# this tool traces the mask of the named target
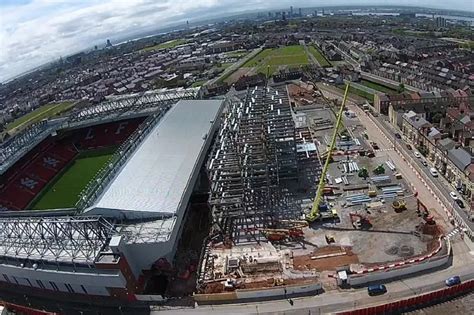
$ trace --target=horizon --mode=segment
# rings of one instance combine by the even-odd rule
[[[453,0],[448,7],[461,7],[464,3],[467,10],[453,9],[443,6],[444,2],[424,0],[412,2],[404,0],[387,2],[360,0],[357,4],[336,0],[330,4],[316,4],[321,1],[310,1],[300,5],[297,1],[280,1],[270,6],[262,0],[251,3],[229,0],[220,3],[215,0],[207,0],[197,3],[187,0],[175,4],[168,0],[159,4],[146,0],[131,4],[120,0],[109,0],[106,4],[95,0],[87,0],[80,3],[52,2],[45,0],[0,0],[0,15],[3,21],[0,27],[0,82],[5,83],[20,77],[67,56],[86,51],[97,45],[103,47],[107,38],[116,43],[145,37],[145,34],[157,34],[162,30],[170,28],[176,29],[187,21],[194,24],[210,20],[266,11],[276,11],[292,7],[305,9],[314,8],[360,7],[364,9],[368,6],[402,8],[419,8],[474,13],[474,5],[468,0]],[[113,13],[109,8],[114,7]]]

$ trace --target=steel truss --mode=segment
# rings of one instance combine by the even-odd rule
[[[51,124],[46,121],[41,121],[31,125],[18,134],[4,142],[0,144],[0,174],[2,174],[21,157],[49,135],[59,125],[55,124]]]
[[[199,88],[191,88],[187,89],[179,88],[177,89],[155,90],[142,93],[129,95],[115,98],[97,105],[92,106],[74,111],[70,115],[69,123],[94,119],[98,117],[102,118],[109,115],[115,117],[122,116],[126,113],[142,112],[141,111],[165,105],[171,105],[182,99],[193,99],[198,98]]]
[[[277,225],[279,220],[298,218],[299,210],[293,197],[288,191],[287,184],[297,179],[298,173],[296,158],[295,127],[285,88],[260,88],[249,89],[243,99],[230,99],[227,112],[221,123],[221,127],[212,151],[208,166],[209,177],[211,181],[211,192],[209,202],[211,206],[215,230],[236,243],[250,241],[259,241],[263,239],[261,229]]]
[[[103,218],[99,217],[29,217],[25,218],[0,218],[0,261],[6,262],[11,261],[20,261],[24,263],[59,263],[86,265],[93,266],[94,261],[100,252],[106,247],[111,236],[116,232],[114,226]]]

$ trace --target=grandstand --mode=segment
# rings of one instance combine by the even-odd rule
[[[60,122],[43,122],[39,129],[27,136],[34,144],[24,150],[14,138],[3,147],[0,155],[6,164],[0,183],[0,201],[3,211],[0,217],[0,290],[46,297],[53,291],[55,299],[80,300],[85,298],[90,302],[95,296],[116,299],[136,300],[146,285],[145,271],[162,267],[169,271],[173,261],[191,195],[215,133],[224,100],[195,100],[198,91],[180,89],[154,92],[111,100],[104,104],[78,110]],[[79,201],[74,208],[74,216],[63,216],[63,212],[50,212],[44,215],[26,210],[35,198],[51,191],[44,191],[68,171],[81,152],[111,147],[116,148],[113,156],[77,197]],[[3,149],[8,146],[8,153]]]

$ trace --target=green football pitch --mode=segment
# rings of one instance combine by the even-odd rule
[[[74,161],[52,180],[32,202],[28,208],[38,210],[68,208],[73,208],[78,200],[80,193],[97,173],[111,158],[116,148],[108,148],[104,149],[84,152],[79,154]]]

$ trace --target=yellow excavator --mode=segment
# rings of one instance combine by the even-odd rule
[[[321,215],[319,209],[322,200],[323,192],[325,185],[326,175],[329,165],[331,159],[332,153],[335,147],[338,134],[338,130],[340,127],[344,110],[348,95],[349,88],[350,84],[347,83],[342,103],[336,119],[334,130],[329,148],[328,147],[327,154],[325,164],[324,164],[317,189],[316,195],[312,207],[311,211],[306,217],[307,222],[312,222],[320,218]]]

